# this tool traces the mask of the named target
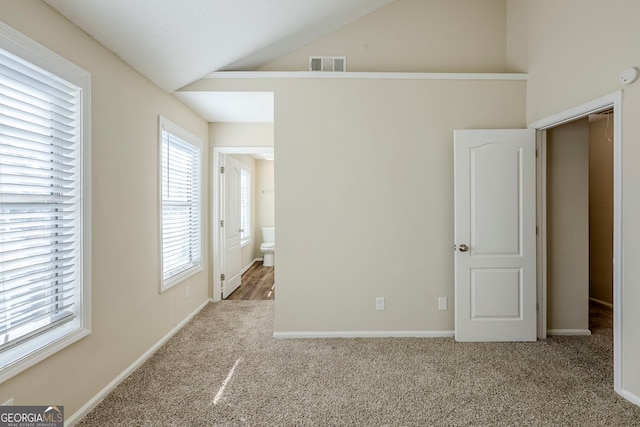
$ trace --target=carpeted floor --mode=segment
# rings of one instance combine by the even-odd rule
[[[99,406],[80,422],[79,426],[416,426],[640,426],[640,409],[621,398],[612,389],[612,349],[610,312],[599,310],[593,317],[600,325],[591,337],[555,337],[534,343],[457,343],[452,339],[397,338],[280,340],[272,338],[274,301],[224,301],[209,305],[141,367],[112,392]]]

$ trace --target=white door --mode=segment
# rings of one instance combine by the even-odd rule
[[[461,130],[454,132],[455,266],[455,337],[457,341],[536,341],[536,220],[535,130]]]
[[[222,232],[224,244],[223,265],[224,279],[222,282],[222,297],[226,298],[241,284],[241,251],[240,218],[240,183],[241,167],[239,162],[232,157],[223,155],[224,159],[224,172],[223,176],[224,186],[224,216],[222,228]]]

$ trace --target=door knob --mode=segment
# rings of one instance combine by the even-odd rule
[[[463,244],[460,244],[458,248],[460,252],[466,252],[470,249],[469,248],[467,245]]]

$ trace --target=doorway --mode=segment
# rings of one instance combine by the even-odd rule
[[[214,205],[213,211],[212,244],[213,263],[212,292],[214,302],[226,298],[242,288],[243,281],[258,279],[262,281],[273,280],[273,268],[263,274],[252,266],[262,262],[259,246],[262,242],[261,227],[274,225],[274,203],[275,199],[274,176],[274,147],[214,147],[213,152],[213,191],[212,198]],[[245,174],[248,181],[248,192],[230,198],[229,191],[237,192],[228,185],[232,166],[233,171],[238,168],[238,177]],[[240,219],[241,209],[229,209],[229,203],[244,198],[248,206],[248,218]],[[227,244],[237,228],[239,245]],[[233,286],[227,285],[234,280]]]
[[[621,295],[622,291],[621,276],[622,235],[621,148],[622,139],[621,134],[621,92],[617,92],[579,106],[531,124],[529,128],[538,130],[538,216],[539,220],[538,241],[538,299],[539,303],[538,324],[538,338],[546,338],[548,325],[547,319],[549,307],[547,303],[549,290],[547,280],[549,270],[548,257],[550,248],[548,239],[549,225],[548,221],[547,167],[548,131],[568,123],[574,122],[581,119],[588,119],[589,115],[612,111],[610,118],[613,134],[612,142],[613,148],[613,270],[613,329],[614,365],[614,390],[620,394],[622,377],[621,368]]]
[[[547,332],[551,335],[589,335],[592,328],[591,311],[595,311],[597,307],[590,307],[592,300],[602,306],[602,318],[613,306],[612,266],[613,216],[613,139],[612,110],[606,110],[547,130],[546,164],[547,192]]]

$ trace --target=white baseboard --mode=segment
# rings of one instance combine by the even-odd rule
[[[639,397],[632,393],[626,390],[623,389],[618,392],[623,398],[638,406],[640,406],[640,397]]]
[[[594,298],[589,298],[590,301],[600,305],[604,306],[608,308],[613,309],[613,304],[607,302]]]
[[[241,270],[241,274],[243,274],[254,264],[259,261],[262,261],[262,258],[255,258]]]
[[[273,337],[281,339],[300,338],[370,338],[393,337],[410,337],[429,338],[450,337],[454,337],[454,331],[329,331],[315,332],[302,331],[298,332],[274,332]]]
[[[591,335],[591,331],[588,329],[547,329],[547,336],[586,336]]]
[[[208,299],[186,318],[170,331],[128,367],[101,390],[91,399],[77,411],[65,420],[64,426],[68,427],[72,427],[83,418],[92,410],[112,391],[125,379],[134,371],[138,368],[158,350],[163,345],[184,326],[207,305],[213,300]]]

